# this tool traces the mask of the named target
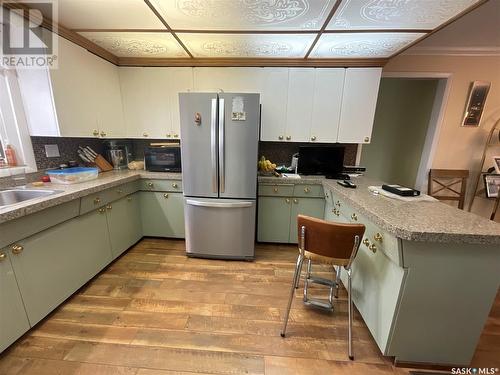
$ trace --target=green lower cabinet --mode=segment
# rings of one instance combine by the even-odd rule
[[[99,209],[70,220],[29,237],[14,244],[10,247],[12,264],[30,323],[33,326],[95,275],[112,260],[111,251],[105,209]]]
[[[14,273],[12,267],[10,259],[9,248],[0,252],[0,353],[27,331],[30,327],[21,297]]]
[[[258,200],[258,242],[270,242],[285,243],[289,242],[290,230],[291,197],[271,197],[261,196]]]
[[[289,223],[290,227],[289,243],[298,243],[298,237],[297,216],[300,214],[317,218],[323,219],[325,210],[325,200],[322,198],[292,198],[292,205],[290,219]]]
[[[139,192],[139,197],[141,217],[142,227],[144,236],[179,238],[185,238],[184,209],[184,198],[182,193],[146,192]]]
[[[131,246],[135,244],[142,236],[142,226],[140,214],[139,197],[139,193],[135,193],[106,205],[107,214],[106,214],[113,258],[114,259],[120,255]]]

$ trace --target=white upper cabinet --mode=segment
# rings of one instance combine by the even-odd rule
[[[315,69],[312,116],[310,131],[310,142],[317,142],[332,143],[337,142],[338,130],[340,118],[345,72],[345,68],[337,68],[327,69],[319,68]]]
[[[223,92],[260,93],[262,77],[262,68],[229,67],[221,68],[194,68],[194,91],[213,92],[217,92],[221,89]]]
[[[168,103],[170,111],[171,123],[171,128],[166,137],[176,139],[180,137],[180,121],[179,98],[179,92],[185,92],[193,88],[193,68],[168,68],[169,80],[169,84],[167,90],[169,97]]]
[[[343,143],[370,143],[373,123],[377,100],[382,68],[348,68],[346,71],[339,128],[337,141]]]
[[[314,79],[315,69],[307,68],[289,68],[288,94],[287,103],[285,140],[295,142],[308,142],[310,137],[310,133],[313,105]]]
[[[261,140],[266,141],[285,141],[285,136],[288,91],[288,68],[262,68],[261,95]]]

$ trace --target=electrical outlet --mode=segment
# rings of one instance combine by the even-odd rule
[[[47,158],[51,158],[60,157],[59,149],[57,144],[52,144],[50,145],[45,145],[45,150],[46,156]]]

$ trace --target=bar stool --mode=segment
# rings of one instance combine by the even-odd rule
[[[358,251],[361,239],[365,231],[365,226],[361,224],[346,224],[327,221],[298,214],[299,251],[284,320],[281,336],[285,338],[287,324],[295,290],[298,286],[304,259],[308,261],[306,277],[304,287],[304,302],[310,305],[318,306],[333,311],[333,295],[338,296],[338,290],[340,283],[340,269],[344,268],[348,277],[348,317],[349,321],[348,334],[348,356],[353,361],[352,340],[352,319],[353,321],[351,286],[351,267]],[[311,261],[337,267],[336,277],[331,280],[311,276]],[[307,289],[310,282],[321,284],[330,287],[328,302],[308,299]]]

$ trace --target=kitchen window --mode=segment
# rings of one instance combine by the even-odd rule
[[[3,165],[0,169],[0,177],[2,177],[24,172],[37,172],[35,160],[27,123],[16,71],[12,69],[7,69],[0,66],[0,159],[5,160],[5,152],[7,144],[11,145],[15,152],[18,167],[12,167]]]

